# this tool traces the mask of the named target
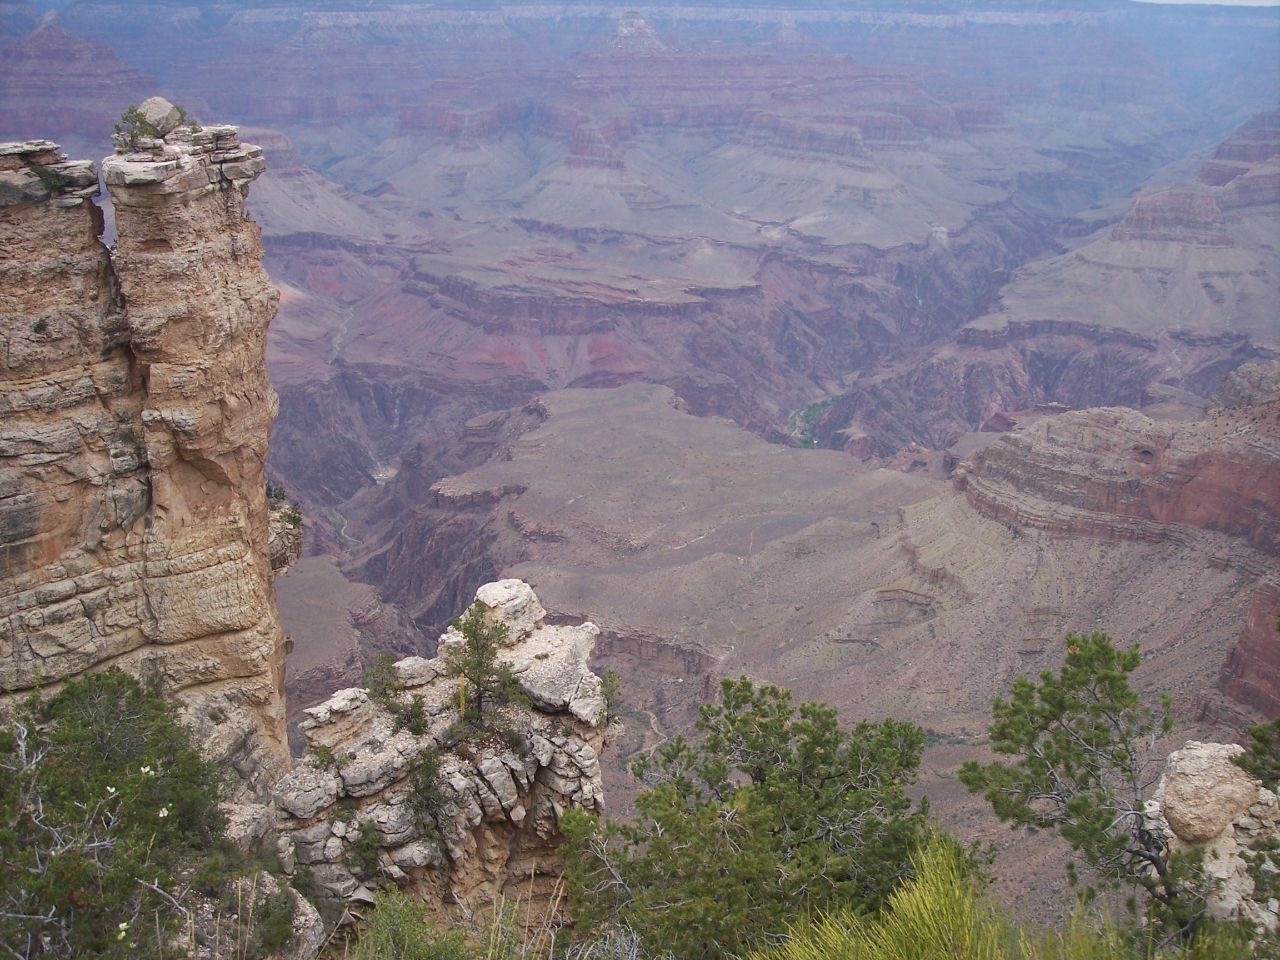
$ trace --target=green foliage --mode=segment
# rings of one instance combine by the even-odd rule
[[[282,512],[282,517],[286,524],[294,529],[301,529],[303,526],[303,519],[300,507],[297,502],[293,502]]]
[[[1019,676],[1009,702],[996,698],[989,732],[994,752],[1016,758],[1011,762],[965,763],[959,777],[971,792],[983,794],[999,817],[1017,827],[1030,825],[1056,829],[1104,884],[1133,884],[1148,893],[1156,928],[1170,924],[1186,938],[1193,934],[1203,912],[1202,881],[1194,864],[1171,855],[1159,832],[1152,830],[1144,806],[1158,773],[1153,752],[1155,738],[1171,729],[1170,701],[1162,696],[1158,709],[1144,705],[1128,679],[1141,660],[1137,647],[1119,650],[1105,633],[1067,636],[1067,654],[1060,673],[1043,672],[1038,683]]]
[[[816,446],[815,433],[818,423],[823,415],[834,403],[833,399],[829,398],[812,403],[801,409],[792,413],[790,419],[791,433],[798,445],[806,447]]]
[[[1248,729],[1249,741],[1245,753],[1235,758],[1234,762],[1247,772],[1261,781],[1268,788],[1274,790],[1280,785],[1280,716],[1270,722],[1253,726]]]
[[[524,696],[509,665],[497,661],[497,651],[508,636],[508,627],[500,621],[491,622],[486,618],[484,605],[477,601],[457,623],[465,643],[447,651],[445,655],[446,667],[449,675],[460,679],[460,712],[465,722],[479,729],[486,724],[486,706],[495,706],[524,701]]]
[[[1154,960],[1156,953],[1151,943],[1135,943],[1130,931],[1113,923],[1074,914],[1060,929],[1041,931],[1021,925],[1007,912],[988,900],[972,879],[963,852],[951,841],[935,837],[915,860],[916,877],[894,892],[880,916],[861,915],[845,908],[793,930],[793,936],[777,948],[752,954],[745,960]],[[1164,960],[1238,960],[1249,955],[1246,941],[1237,930],[1208,931],[1191,948],[1158,954]]]
[[[179,115],[179,126],[186,127],[191,133],[198,133],[203,129],[202,125],[194,118],[190,116],[183,106],[179,105],[175,105]]]
[[[395,670],[395,659],[390,653],[378,653],[372,666],[363,674],[362,683],[372,699],[386,706],[400,690],[401,686]]]
[[[375,906],[371,920],[360,936],[354,952],[354,960],[480,960],[459,932],[438,932],[427,918],[425,905],[398,892],[383,890],[375,894]]]
[[[368,878],[376,876],[378,868],[378,856],[381,845],[375,824],[370,820],[360,821],[357,831],[357,835],[351,846],[348,861],[353,871],[362,876]]]
[[[311,867],[306,865],[298,865],[290,881],[291,885],[296,892],[314,905],[318,903],[322,892],[322,888]]]
[[[337,759],[331,748],[323,744],[315,744],[310,747],[309,763],[313,768],[321,770],[330,769],[337,769],[338,765]]]
[[[513,727],[505,726],[497,731],[500,740],[505,746],[518,756],[529,756],[531,749],[529,741],[523,733]]]
[[[283,503],[287,498],[287,494],[285,488],[281,485],[277,485],[267,482],[266,485],[266,496],[269,502],[273,504]]]
[[[31,160],[28,165],[30,169],[51,193],[55,193],[70,185],[72,179],[61,173],[50,169],[42,164]]]
[[[50,701],[25,703],[0,733],[0,883],[0,945],[15,955],[27,957],[148,957],[160,955],[182,912],[173,895],[177,875],[213,847],[222,836],[223,821],[216,805],[223,786],[218,773],[193,745],[168,704],[123,673],[113,671],[71,681]]]
[[[117,141],[123,146],[129,149],[136,149],[141,138],[154,138],[160,136],[157,128],[147,120],[137,105],[131,105],[122,112],[118,122],[113,126]]]
[[[440,784],[440,754],[436,748],[427,748],[420,752],[411,764],[408,771],[408,779],[410,787],[409,803],[420,825],[435,832],[436,826],[435,817],[444,801],[444,796]]]
[[[49,328],[48,320],[44,318],[40,318],[32,324],[31,330],[37,334],[43,334],[47,332]]]
[[[406,701],[401,695],[403,687],[395,670],[395,658],[387,653],[381,653],[376,656],[373,666],[364,674],[363,683],[371,698],[392,713],[396,730],[405,729],[416,736],[426,735],[429,721],[425,709],[425,703],[421,695],[414,695]]]
[[[744,679],[722,682],[720,705],[703,705],[696,729],[701,737],[695,744],[679,736],[633,766],[650,787],[637,798],[638,819],[601,828],[588,815],[568,810],[561,820],[569,863],[567,886],[574,915],[585,930],[619,924],[632,928],[649,951],[669,951],[677,958],[719,958],[758,944],[803,912],[843,907],[875,911],[908,872],[910,856],[924,834],[924,810],[913,811],[904,789],[914,780],[922,749],[922,732],[914,725],[892,721],[866,722],[841,730],[834,710],[819,702],[793,706],[789,691]]]
[[[1249,742],[1244,753],[1234,758],[1234,762],[1247,772],[1261,781],[1265,787],[1275,792],[1280,792],[1280,717],[1270,722],[1249,728]],[[1254,883],[1253,900],[1264,903],[1272,899],[1280,900],[1280,844],[1274,841],[1263,849],[1241,851],[1247,862],[1249,874]],[[1271,955],[1280,956],[1280,933],[1265,935],[1260,930],[1259,957],[1263,950],[1269,950]]]
[[[604,723],[608,725],[619,719],[619,710],[621,702],[622,678],[616,671],[609,669],[601,677],[601,695],[604,701],[606,710]]]
[[[257,903],[253,918],[253,933],[249,954],[264,958],[289,943],[293,937],[293,921],[295,910],[295,895],[287,887],[283,887],[276,893],[265,896]]]

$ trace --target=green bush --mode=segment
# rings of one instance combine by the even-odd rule
[[[418,821],[419,825],[434,833],[436,829],[435,817],[444,801],[444,796],[440,784],[440,754],[436,748],[427,748],[420,752],[409,767],[408,778],[410,786],[409,803]]]
[[[129,149],[137,149],[140,139],[159,137],[159,130],[147,120],[137,105],[131,105],[122,112],[118,122],[114,126],[114,132],[119,143]]]
[[[353,960],[480,960],[478,953],[468,946],[463,935],[457,932],[439,932],[427,918],[424,904],[410,899],[397,891],[379,891],[375,896],[373,915],[357,942]]]
[[[463,635],[464,643],[447,651],[445,658],[448,675],[459,678],[460,712],[464,721],[476,729],[486,725],[486,708],[527,701],[509,665],[497,660],[497,652],[508,636],[509,628],[500,621],[489,622],[486,618],[484,605],[477,601],[469,608],[464,617],[454,623]]]
[[[47,702],[27,701],[0,731],[0,911],[0,946],[16,956],[97,957],[150,957],[162,954],[183,913],[175,895],[178,874],[198,863],[222,839],[224,823],[216,805],[224,787],[220,774],[192,744],[188,732],[178,724],[172,706],[125,674],[112,671],[69,682]]]
[[[865,722],[841,729],[835,711],[820,702],[793,706],[789,691],[743,679],[722,683],[720,704],[702,706],[695,743],[678,736],[632,767],[650,786],[636,800],[638,819],[601,828],[582,811],[566,811],[561,820],[569,863],[567,883],[572,909],[584,933],[619,926],[635,931],[647,950],[693,960],[726,957],[763,942],[805,911],[850,908],[875,911],[909,872],[910,858],[923,836],[926,815],[905,795],[920,762],[923,734],[917,726],[893,721]]]
[[[377,873],[380,842],[374,822],[367,820],[360,822],[356,838],[353,842],[350,850],[349,863],[354,871],[365,878],[371,878]]]

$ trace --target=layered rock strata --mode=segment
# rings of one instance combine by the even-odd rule
[[[1275,794],[1231,761],[1244,750],[1238,745],[1191,741],[1170,755],[1152,800],[1148,802],[1147,813],[1174,853],[1201,853],[1206,874],[1214,882],[1206,901],[1210,915],[1221,920],[1245,920],[1270,932],[1280,927],[1280,902],[1258,896],[1251,868],[1262,864],[1261,854],[1280,843],[1280,802]]]
[[[504,580],[482,586],[475,595],[489,619],[509,627],[499,660],[510,665],[529,704],[496,706],[482,729],[465,732],[460,720],[461,682],[447,668],[448,651],[465,642],[453,627],[440,640],[441,658],[407,657],[395,664],[396,690],[382,699],[361,688],[343,689],[307,713],[300,727],[307,741],[306,757],[276,787],[280,857],[288,871],[310,870],[330,908],[370,901],[373,886],[391,880],[444,915],[465,918],[503,898],[529,905],[533,915],[549,908],[561,866],[556,850],[560,840],[559,815],[568,807],[603,810],[599,754],[605,739],[606,708],[598,679],[586,664],[599,631],[593,625],[549,626],[535,592],[521,580]],[[412,704],[421,704],[421,719],[409,724],[396,716]],[[423,773],[423,757],[439,758],[434,778]]]
[[[83,672],[118,667],[142,676],[179,702],[211,758],[236,770],[246,782],[270,783],[288,767],[282,690],[284,641],[273,601],[263,460],[278,401],[268,382],[264,357],[266,330],[278,298],[262,268],[259,233],[244,209],[247,186],[265,167],[257,148],[240,143],[233,127],[177,127],[177,113],[160,101],[143,105],[152,125],[102,164],[117,216],[119,244],[111,253],[101,244],[102,216],[91,200],[99,182],[93,164],[67,162],[52,142],[0,146],[0,313],[5,347],[0,374],[0,689],[7,699],[51,688]]]
[[[980,513],[1015,525],[1049,530],[1053,533],[1150,542],[1187,541],[1195,530],[1211,530],[1237,538],[1263,553],[1280,556],[1280,487],[1274,482],[1280,473],[1280,432],[1273,418],[1280,407],[1280,395],[1252,408],[1256,413],[1184,424],[1155,421],[1136,411],[1117,407],[1076,412],[1038,421],[1017,432],[1006,434],[957,468],[954,481]]]

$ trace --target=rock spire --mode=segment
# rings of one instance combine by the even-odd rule
[[[215,761],[235,769],[256,792],[288,768],[282,686],[285,645],[273,599],[263,463],[278,401],[266,377],[265,334],[279,299],[261,265],[260,231],[244,212],[247,186],[266,166],[258,147],[240,143],[234,127],[187,124],[170,103],[148,101],[143,123],[117,137],[117,152],[102,163],[115,211],[119,242],[111,253],[100,241],[104,219],[91,199],[99,190],[92,163],[68,161],[48,140],[0,145],[0,495],[0,698],[17,698],[88,671],[119,667],[139,675],[182,704],[187,719]]]

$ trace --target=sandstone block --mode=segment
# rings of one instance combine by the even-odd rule
[[[158,135],[163,138],[179,126],[182,121],[182,112],[173,104],[164,98],[156,96],[149,98],[141,103],[138,108],[145,120],[155,128]]]
[[[103,178],[108,187],[115,186],[133,187],[162,183],[177,175],[182,169],[180,160],[131,160],[121,157],[108,157],[103,164]]]
[[[1260,784],[1230,761],[1244,751],[1241,746],[1190,741],[1184,748],[1170,755],[1162,784],[1161,805],[1166,820],[1179,838],[1190,843],[1201,843],[1219,836],[1235,818],[1258,801]]]
[[[342,785],[338,776],[329,770],[319,770],[306,763],[298,765],[277,784],[274,794],[280,808],[299,819],[307,819],[331,805],[337,798]]]
[[[393,849],[389,851],[390,858],[399,866],[405,869],[417,869],[442,865],[444,861],[442,853],[437,845],[423,840],[416,840]]]

